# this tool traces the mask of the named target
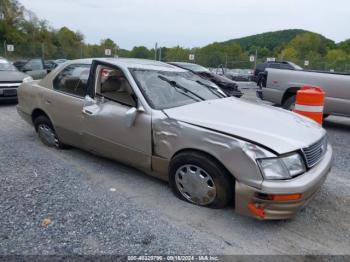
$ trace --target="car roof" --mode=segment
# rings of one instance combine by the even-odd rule
[[[186,62],[170,62],[167,64],[181,65],[196,65],[198,64]]]
[[[284,64],[288,64],[291,62],[287,61],[267,61],[264,63],[269,63]]]
[[[144,69],[152,70],[165,71],[170,71],[183,72],[187,70],[185,70],[180,68],[160,61],[150,60],[145,59],[125,58],[91,58],[87,59],[71,60],[70,63],[90,63],[94,60],[125,68]]]

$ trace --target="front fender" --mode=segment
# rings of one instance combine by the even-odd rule
[[[153,151],[154,155],[171,161],[172,157],[179,152],[185,150],[196,150],[201,151],[210,155],[217,159],[234,177],[237,180],[248,185],[255,187],[260,187],[263,179],[259,169],[255,161],[250,158],[242,149],[240,140],[220,133],[169,118],[153,120]]]

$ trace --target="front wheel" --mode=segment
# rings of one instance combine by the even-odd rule
[[[174,157],[170,165],[170,184],[176,196],[185,201],[198,205],[213,208],[222,208],[228,205],[232,200],[234,196],[234,178],[227,172],[223,166],[214,159],[204,154],[196,152],[187,152],[185,153],[181,153]]]

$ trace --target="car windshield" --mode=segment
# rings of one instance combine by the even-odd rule
[[[158,110],[181,106],[206,100],[210,100],[222,98],[226,96],[215,84],[200,77],[191,72],[182,72],[160,71],[152,70],[130,69],[142,92],[150,105],[155,109],[160,109]]]
[[[292,65],[295,69],[296,70],[303,70],[303,68],[296,64],[292,62],[289,62],[291,66]]]
[[[208,69],[202,66],[196,64],[186,63],[178,63],[177,65],[188,70],[195,72],[211,72]]]
[[[4,59],[0,59],[0,71],[17,71],[16,67],[14,66],[6,60]]]

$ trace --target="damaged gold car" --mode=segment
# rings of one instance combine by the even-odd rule
[[[68,145],[84,149],[92,152],[127,164],[169,182],[174,192],[179,198],[198,205],[216,208],[222,208],[232,203],[238,213],[262,219],[283,219],[290,218],[312,198],[325,180],[331,168],[332,156],[332,149],[327,140],[325,130],[313,121],[290,112],[268,106],[251,103],[236,98],[228,97],[214,84],[201,78],[190,72],[168,64],[154,61],[131,59],[113,59],[104,58],[71,61],[58,67],[42,80],[23,83],[18,91],[18,112],[26,120],[34,126],[41,140],[47,145],[62,148]]]

